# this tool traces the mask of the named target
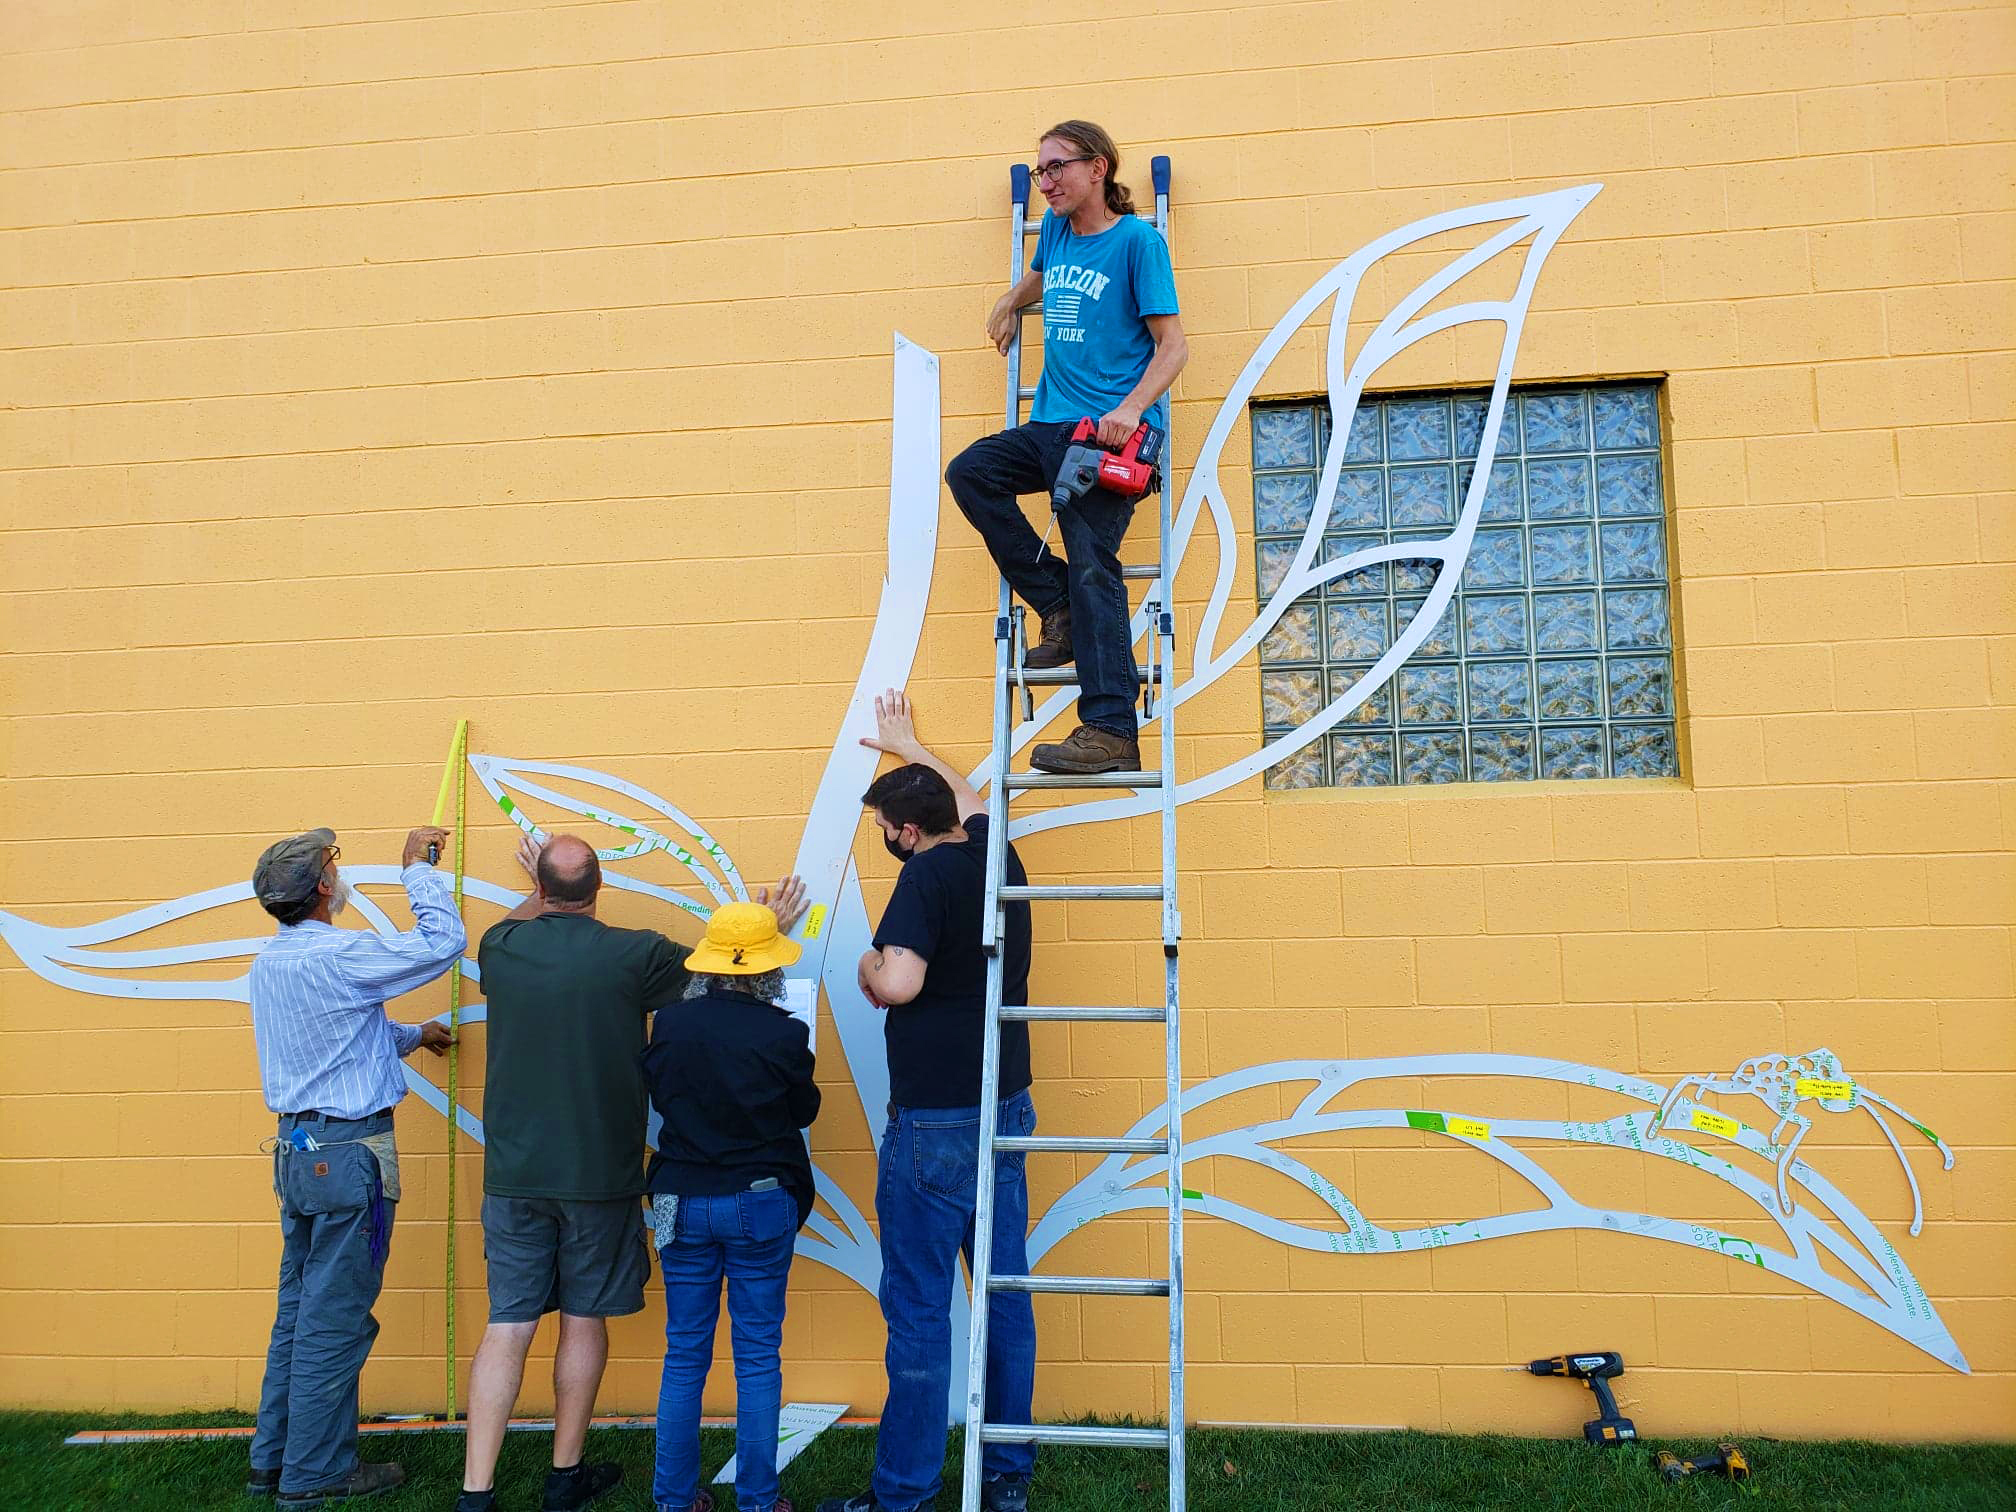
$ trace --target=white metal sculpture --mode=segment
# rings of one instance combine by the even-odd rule
[[[1713,1129],[1723,1116],[1686,1097],[1691,1090],[1758,1097],[1779,1116],[1768,1137],[1776,1158],[1778,1203],[1783,1214],[1794,1211],[1786,1181],[1798,1148],[1812,1126],[1810,1119],[1796,1111],[1799,1103],[1812,1098],[1825,1112],[1846,1112],[1860,1106],[1870,1113],[1902,1165],[1913,1198],[1912,1236],[1922,1229],[1923,1207],[1917,1181],[1899,1141],[1878,1108],[1888,1108],[1933,1144],[1942,1153],[1945,1170],[1954,1167],[1954,1154],[1937,1134],[1896,1104],[1847,1078],[1839,1059],[1829,1049],[1819,1048],[1799,1056],[1769,1055],[1746,1059],[1727,1077],[1692,1075],[1682,1078],[1667,1095],[1653,1121],[1651,1133],[1661,1133],[1685,1109],[1694,1128]],[[1779,1139],[1788,1125],[1797,1129],[1790,1141],[1780,1146]]]
[[[1432,633],[1455,593],[1481,515],[1521,333],[1546,257],[1602,186],[1591,184],[1431,215],[1377,238],[1322,275],[1269,331],[1221,405],[1193,470],[1174,527],[1177,578],[1202,514],[1210,513],[1219,549],[1212,589],[1191,648],[1191,671],[1169,695],[1176,707],[1205,690],[1250,655],[1293,603],[1328,581],[1384,562],[1430,559],[1441,564],[1423,605],[1377,662],[1319,713],[1249,754],[1179,784],[1178,802],[1191,802],[1250,778],[1319,738],[1375,694]],[[1454,526],[1440,538],[1390,543],[1321,562],[1318,553],[1337,490],[1354,415],[1366,386],[1383,367],[1430,337],[1472,324],[1499,325],[1503,330],[1471,478]],[[1255,619],[1220,650],[1221,626],[1240,566],[1242,538],[1233,522],[1220,475],[1221,456],[1272,363],[1327,302],[1330,312],[1324,351],[1332,430],[1311,516],[1287,573]],[[1352,306],[1366,274],[1380,259],[1437,236],[1499,227],[1398,298],[1354,354],[1348,342]],[[1014,835],[1146,813],[1160,806],[1157,795],[1147,791],[1056,808],[1016,820]],[[1437,305],[1471,275],[1525,248],[1511,296]],[[1034,739],[1076,695],[1075,687],[1055,691],[1013,735],[1018,749]],[[1131,626],[1137,641],[1147,633],[1146,620],[1137,613]]]
[[[1369,1061],[1280,1061],[1212,1079],[1185,1095],[1185,1118],[1217,1098],[1265,1086],[1314,1083],[1290,1117],[1187,1141],[1186,1163],[1228,1156],[1287,1174],[1323,1200],[1336,1221],[1322,1225],[1280,1219],[1219,1193],[1193,1193],[1199,1211],[1301,1248],[1362,1256],[1476,1242],[1512,1234],[1579,1229],[1629,1234],[1710,1250],[1800,1282],[1962,1371],[1967,1363],[1908,1268],[1878,1230],[1794,1150],[1808,1123],[1785,1104],[1780,1067],[1838,1073],[1838,1062],[1822,1050],[1805,1057],[1757,1057],[1728,1079],[1687,1078],[1671,1089],[1618,1071],[1511,1055],[1421,1056]],[[1590,185],[1434,215],[1382,236],[1322,276],[1270,331],[1219,410],[1187,489],[1177,524],[1177,565],[1202,515],[1210,514],[1219,550],[1212,591],[1193,646],[1191,675],[1172,690],[1179,703],[1201,692],[1252,652],[1290,604],[1330,578],[1387,560],[1431,558],[1442,564],[1425,606],[1372,670],[1301,727],[1179,787],[1184,803],[1245,780],[1322,735],[1385,683],[1432,629],[1452,596],[1478,522],[1521,330],[1545,257],[1600,186]],[[906,682],[922,627],[937,539],[938,359],[898,336],[896,343],[888,563],[873,636],[811,810],[794,868],[807,878],[811,908],[797,932],[808,948],[795,974],[822,980],[865,1118],[879,1143],[888,1095],[879,1015],[857,993],[852,967],[871,931],[850,851],[874,757],[857,742],[873,729],[872,694]],[[1359,396],[1381,367],[1422,339],[1470,322],[1500,323],[1504,331],[1471,482],[1455,527],[1439,540],[1410,541],[1319,563],[1317,553]],[[1273,360],[1328,300],[1334,300],[1325,349],[1334,434],[1310,524],[1285,578],[1251,625],[1218,647],[1242,548],[1219,476],[1219,457]],[[613,828],[620,837],[599,852],[607,862],[644,865],[660,852],[683,868],[706,898],[608,865],[604,881],[701,916],[747,891],[732,860],[702,827],[666,799],[619,776],[552,762],[472,755],[479,780],[518,825],[544,834],[525,802]],[[1545,1207],[1411,1230],[1383,1230],[1281,1142],[1313,1134],[1389,1127],[1457,1140],[1524,1176],[1545,1197]],[[0,911],[0,936],[35,973],[64,988],[124,998],[246,1000],[245,976],[192,981],[139,975],[154,969],[251,957],[270,936],[147,950],[105,951],[100,946],[251,897],[243,882],[84,926],[59,929]],[[1602,1144],[1684,1164],[1729,1183],[1773,1217],[1791,1247],[1783,1252],[1694,1223],[1582,1205],[1543,1166],[1546,1143]],[[1491,1118],[1486,1112],[1399,1108],[1331,1111],[1336,1095],[1360,1082],[1451,1075],[1543,1079],[1607,1091],[1652,1107],[1593,1122]],[[1161,1204],[1161,1183],[1186,1178],[1149,1160],[1109,1156],[1036,1221],[1031,1264],[1069,1232],[1109,1214]],[[1375,261],[1434,235],[1476,229],[1483,238],[1397,301],[1354,356],[1347,341],[1351,301]],[[874,1292],[881,1268],[873,1234],[852,1199],[815,1164],[816,1208],[798,1250]],[[1782,1116],[1770,1137],[1724,1116],[1694,1129],[1722,1140],[1711,1152],[1671,1137],[1664,1125],[1694,1089],[1755,1093]],[[1525,248],[1511,297],[1433,307],[1471,273]],[[1135,796],[1060,807],[1017,822],[1018,834],[1144,812],[1151,801]],[[1062,688],[1014,733],[1018,747],[1033,739],[1074,696]],[[521,895],[471,876],[468,894],[508,909]],[[1740,1153],[1777,1165],[1777,1193],[1729,1157]],[[409,1068],[409,1086],[436,1111],[450,1112],[440,1088]],[[396,884],[396,867],[346,867],[359,884]],[[1826,1208],[1826,1217],[1790,1201],[1788,1173]],[[359,892],[358,908],[373,929],[392,931],[383,909]],[[1832,1093],[1802,1092],[1794,1075],[1790,1095],[1837,1111]],[[1852,1092],[1890,1134],[1874,1105],[1902,1111],[1858,1086]],[[592,802],[551,784],[585,785],[609,796]],[[457,1124],[480,1141],[482,1123],[458,1106]],[[1823,1252],[1854,1274],[1853,1284],[1824,1269]],[[1790,1147],[1775,1145],[1787,1121],[1802,1125]],[[1157,1109],[1133,1132],[1152,1134],[1167,1114]],[[481,1004],[463,1009],[463,1023],[482,1022]]]
[[[1779,1207],[1773,1189],[1730,1157],[1738,1152],[1772,1163],[1779,1152],[1763,1133],[1734,1119],[1722,1119],[1711,1133],[1720,1142],[1705,1149],[1656,1131],[1668,1089],[1642,1078],[1583,1064],[1497,1053],[1330,1061],[1302,1060],[1254,1066],[1200,1083],[1183,1097],[1186,1128],[1216,1100],[1261,1088],[1314,1084],[1285,1118],[1185,1140],[1184,1167],[1229,1158],[1279,1172],[1317,1194],[1336,1221],[1320,1225],[1283,1219],[1222,1195],[1186,1189],[1196,1210],[1301,1249],[1353,1255],[1412,1252],[1479,1242],[1510,1235],[1568,1230],[1592,1230],[1652,1239],[1716,1253],[1784,1277],[1849,1308],[1957,1371],[1969,1371],[1964,1355],[1897,1250],[1845,1196],[1806,1161],[1790,1161],[1791,1173],[1820,1205]],[[1288,1140],[1362,1129],[1414,1130],[1480,1151],[1533,1185],[1545,1206],[1404,1230],[1388,1230],[1369,1221],[1347,1194],[1282,1145]],[[1777,1224],[1790,1248],[1779,1250],[1698,1222],[1584,1204],[1547,1170],[1542,1156],[1549,1145],[1602,1145],[1684,1165],[1728,1184]],[[1541,1080],[1598,1090],[1649,1106],[1596,1121],[1493,1117],[1488,1110],[1402,1107],[1332,1109],[1339,1096],[1363,1082],[1446,1077]],[[1085,1223],[1124,1211],[1160,1209],[1169,1175],[1166,1157],[1109,1155],[1042,1214],[1030,1238],[1030,1265]],[[1166,1108],[1157,1108],[1128,1129],[1128,1137],[1151,1137],[1167,1122]],[[1822,1255],[1851,1271],[1853,1282],[1832,1274]]]

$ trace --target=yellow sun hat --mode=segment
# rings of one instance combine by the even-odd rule
[[[703,942],[691,952],[685,964],[689,972],[728,975],[753,975],[790,965],[800,960],[803,946],[779,933],[777,915],[768,907],[759,903],[740,902],[722,905],[709,918]]]

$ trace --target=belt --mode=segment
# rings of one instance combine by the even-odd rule
[[[392,1117],[393,1109],[389,1106],[361,1116],[354,1118],[317,1109],[294,1112],[284,1112],[277,1115],[279,1118],[299,1120],[321,1119],[348,1122],[364,1122],[383,1117]]]

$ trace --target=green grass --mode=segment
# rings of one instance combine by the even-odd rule
[[[1201,1512],[1307,1512],[1335,1508],[1452,1509],[1687,1509],[1714,1507],[1770,1509],[2005,1509],[2016,1507],[2016,1445],[1909,1446],[1749,1440],[1754,1477],[1742,1488],[1702,1477],[1669,1487],[1655,1474],[1651,1446],[1599,1450],[1576,1442],[1406,1433],[1330,1434],[1211,1430],[1190,1435],[1191,1506]],[[76,1428],[243,1423],[243,1416],[120,1417],[108,1414],[0,1414],[0,1507],[158,1512],[256,1508],[240,1492],[247,1458],[243,1441],[70,1449],[60,1441]],[[1138,1451],[1044,1450],[1031,1502],[1037,1512],[1148,1512],[1167,1505],[1160,1458]],[[402,1491],[359,1507],[448,1509],[460,1484],[461,1438],[437,1433],[369,1439],[367,1457],[399,1459],[410,1477]],[[805,1512],[821,1498],[865,1487],[872,1456],[871,1432],[831,1429],[785,1471],[782,1489]],[[591,1436],[590,1457],[619,1459],[627,1468],[624,1486],[599,1506],[611,1512],[648,1512],[653,1438],[648,1431],[604,1430]],[[514,1433],[507,1442],[498,1480],[505,1509],[534,1509],[551,1445],[545,1433]],[[727,1430],[705,1431],[702,1462],[711,1474],[733,1448]],[[958,1441],[950,1444],[943,1508],[957,1505]],[[1713,1448],[1707,1442],[1675,1440],[1663,1446],[1693,1455]],[[734,1506],[725,1488],[716,1491],[723,1509]]]

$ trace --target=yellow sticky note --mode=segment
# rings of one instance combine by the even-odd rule
[[[1854,1085],[1851,1081],[1810,1078],[1800,1078],[1795,1083],[1795,1093],[1802,1098],[1809,1097],[1830,1100],[1840,1100],[1853,1099]]]
[[[1692,1128],[1727,1138],[1737,1137],[1741,1123],[1736,1119],[1697,1108],[1692,1112],[1690,1121]]]
[[[1490,1124],[1484,1121],[1451,1116],[1446,1119],[1446,1127],[1450,1133],[1478,1140],[1488,1140],[1490,1136]]]
[[[804,939],[813,939],[819,937],[828,909],[826,904],[816,904],[809,910],[803,933]]]

